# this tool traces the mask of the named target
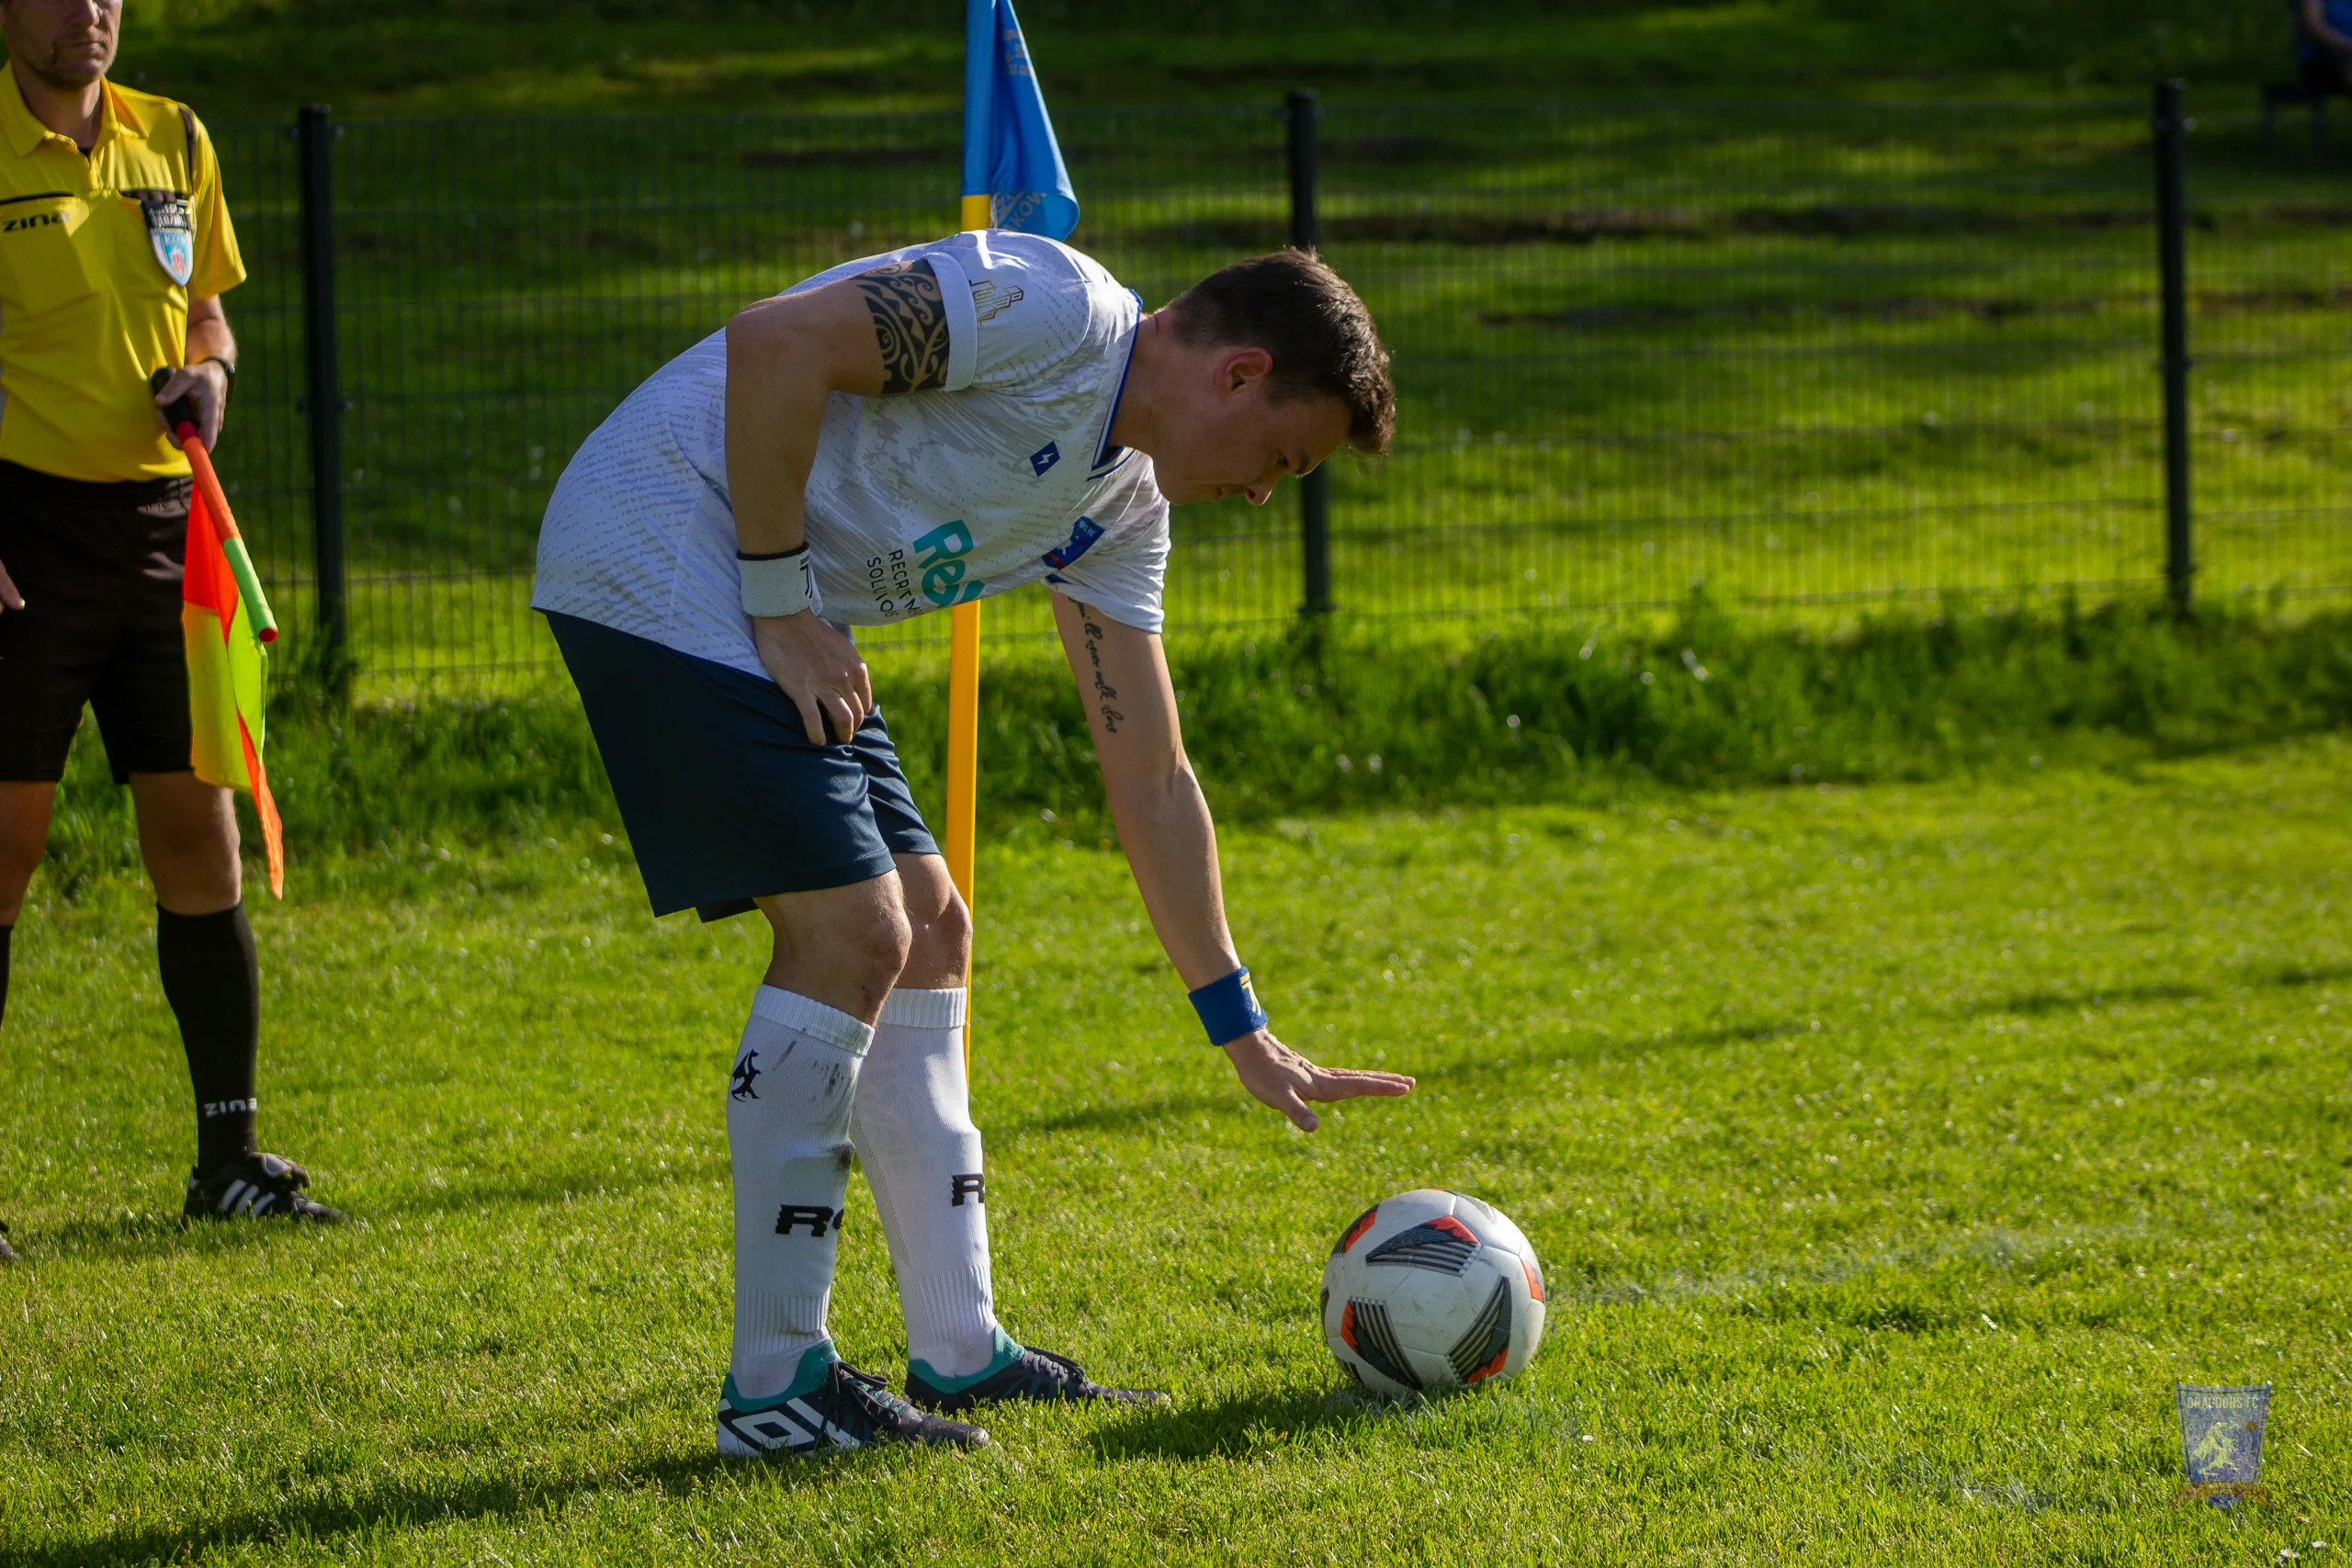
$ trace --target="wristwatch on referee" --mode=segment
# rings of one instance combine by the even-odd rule
[[[234,362],[221,355],[211,355],[198,362],[218,364],[222,367],[226,379],[223,400],[224,406],[232,398],[237,373],[237,367]]]

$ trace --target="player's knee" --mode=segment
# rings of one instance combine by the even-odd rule
[[[870,1009],[878,1009],[906,965],[913,942],[913,926],[903,908],[894,901],[871,908],[854,928],[842,932],[848,951],[843,956],[850,972],[843,977],[853,979]]]
[[[967,970],[973,929],[970,914],[960,897],[951,892],[943,908],[934,911],[916,928],[909,966],[962,974]]]

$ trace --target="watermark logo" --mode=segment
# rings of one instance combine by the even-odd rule
[[[2221,1386],[2176,1385],[2176,1404],[2179,1421],[2187,1480],[2175,1497],[2179,1502],[2203,1501],[2226,1509],[2241,1499],[2267,1503],[2268,1490],[2256,1484],[2271,1383],[2256,1385]]]

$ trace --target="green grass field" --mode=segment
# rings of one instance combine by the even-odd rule
[[[41,885],[17,937],[0,1200],[31,1260],[0,1280],[0,1559],[12,1563],[1178,1562],[2190,1563],[2330,1561],[2352,1525],[2346,1040],[2352,998],[2352,743],[2335,736],[2211,759],[1860,790],[1789,789],[1275,822],[1227,835],[1238,938],[1287,1036],[1316,1055],[1417,1073],[1411,1100],[1342,1110],[1308,1138],[1244,1101],[1195,1032],[1116,857],[1040,819],[996,837],[982,863],[975,1100],[989,1141],[1001,1305],[1015,1331],[1176,1394],[1167,1413],[1001,1415],[991,1452],[734,1469],[710,1454],[729,1288],[722,1099],[729,1049],[763,953],[752,925],[650,921],[625,852],[591,821],[489,844],[455,837],[298,866],[291,902],[255,910],[266,963],[266,1141],[305,1157],[359,1223],[336,1234],[178,1229],[175,1169],[190,1143],[176,1045],[152,977],[146,899],[119,876]],[[1544,1256],[1554,1306],[1545,1348],[1514,1384],[1444,1404],[1388,1409],[1344,1394],[1314,1325],[1316,1275],[1332,1234],[1374,1197],[1431,1182],[1479,1193],[1519,1218]],[[2274,1382],[2265,1509],[2177,1507],[2172,1382]],[[853,1357],[897,1371],[896,1314],[879,1235],[851,1229],[836,1326]]]

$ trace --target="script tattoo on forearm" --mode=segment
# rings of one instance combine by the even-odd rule
[[[1091,683],[1105,733],[1115,734],[1125,716],[1114,705],[1119,694],[1103,675],[1099,643],[1104,634],[1090,607],[1079,603],[1076,606],[1081,615],[1086,649],[1091,668]]]
[[[937,278],[928,261],[887,264],[856,276],[855,281],[865,299],[884,365],[883,394],[901,394],[944,388],[947,376],[949,347],[947,319]]]

